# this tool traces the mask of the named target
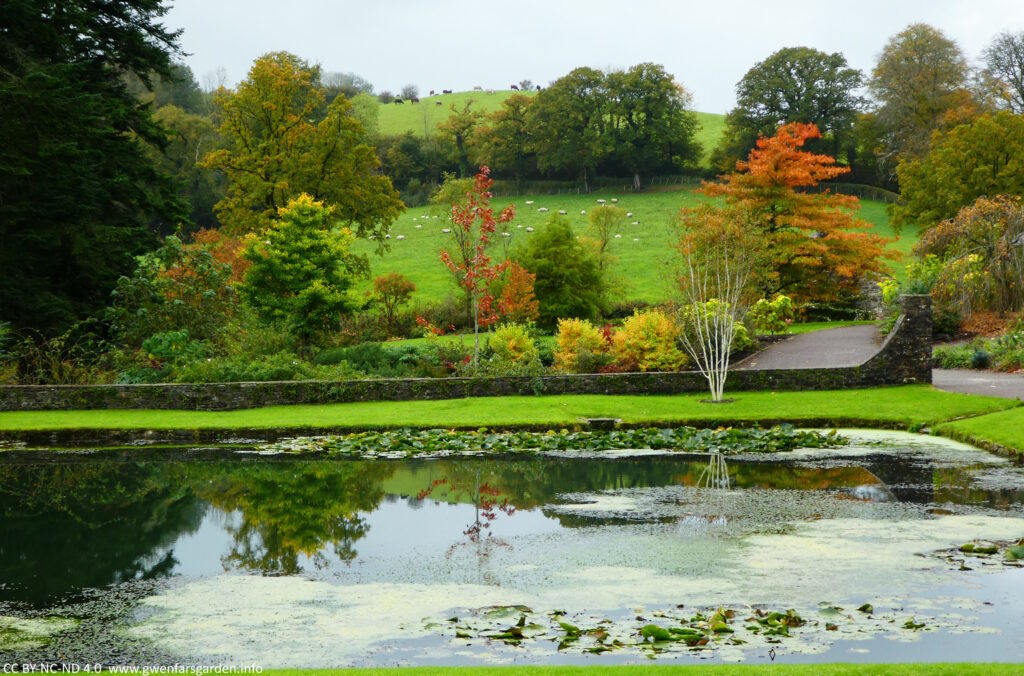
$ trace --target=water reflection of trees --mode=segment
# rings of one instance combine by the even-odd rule
[[[42,605],[84,588],[95,588],[126,580],[152,578],[167,574],[176,564],[171,546],[181,535],[196,531],[206,510],[182,479],[181,466],[167,464],[151,465],[128,463],[58,463],[0,467],[0,599]]]
[[[239,519],[226,525],[233,539],[232,550],[222,558],[227,566],[267,574],[293,574],[301,571],[302,557],[307,557],[318,569],[327,566],[330,561],[323,551],[329,547],[337,559],[346,563],[356,557],[355,543],[367,534],[369,527],[360,512],[366,513],[375,510],[384,496],[382,483],[394,470],[395,464],[382,461],[292,462],[221,463],[208,468],[203,480],[194,484],[197,495],[222,511],[236,513]]]

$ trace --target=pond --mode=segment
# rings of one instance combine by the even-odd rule
[[[1014,557],[1024,536],[1024,469],[1000,457],[958,444],[920,435],[847,431],[848,447],[729,457],[709,469],[709,456],[659,452],[567,453],[506,458],[455,457],[403,460],[312,460],[204,450],[168,453],[151,448],[97,456],[0,453],[0,660],[139,664],[161,662],[306,666],[552,663],[610,664],[649,661],[920,661],[1024,659],[1024,571]]]

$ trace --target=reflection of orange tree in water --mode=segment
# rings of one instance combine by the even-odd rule
[[[346,462],[244,463],[227,463],[209,467],[209,475],[195,485],[199,496],[221,510],[240,513],[240,521],[228,527],[233,539],[232,550],[222,558],[225,565],[266,574],[293,574],[302,571],[300,557],[306,556],[320,569],[330,563],[323,551],[329,544],[338,560],[349,563],[356,555],[355,543],[367,534],[369,527],[359,513],[375,510],[385,496],[381,484],[394,470],[394,465],[386,462]]]
[[[455,467],[453,472],[448,476],[431,481],[430,485],[417,495],[417,500],[423,500],[435,493],[444,490],[453,498],[468,497],[474,507],[474,518],[462,532],[466,539],[452,544],[447,553],[448,559],[461,547],[468,547],[477,558],[478,570],[483,581],[489,584],[498,584],[491,572],[485,569],[485,565],[489,560],[494,547],[511,548],[510,544],[494,536],[491,532],[491,524],[498,519],[500,514],[510,517],[515,514],[516,508],[501,489],[485,481],[481,481],[481,473],[479,468],[474,468],[467,473],[463,467]]]

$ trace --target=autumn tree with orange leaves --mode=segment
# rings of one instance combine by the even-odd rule
[[[856,293],[860,281],[865,275],[882,272],[885,258],[896,258],[898,254],[886,250],[888,239],[867,232],[873,226],[855,216],[860,204],[856,197],[815,190],[820,183],[849,172],[849,168],[837,165],[833,157],[808,152],[802,149],[807,140],[820,138],[820,132],[814,124],[792,123],[782,126],[774,136],[760,138],[746,161],[738,162],[736,172],[715,183],[705,183],[701,191],[705,195],[724,198],[728,210],[763,237],[767,263],[753,281],[765,297],[781,292],[798,301],[834,301]]]
[[[479,329],[497,321],[499,313],[488,286],[503,272],[508,263],[493,264],[487,250],[491,237],[496,230],[497,224],[511,221],[515,215],[514,206],[505,207],[496,218],[490,203],[492,181],[488,167],[482,166],[475,177],[471,189],[465,194],[465,200],[451,204],[452,236],[458,248],[456,259],[448,249],[442,249],[441,260],[456,278],[469,299],[474,332],[473,366],[478,366],[479,348]]]

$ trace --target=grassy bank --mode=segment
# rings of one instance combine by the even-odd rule
[[[1018,401],[943,392],[926,385],[815,392],[747,392],[730,394],[732,403],[709,404],[706,393],[658,396],[630,395],[578,395],[497,397],[430,401],[368,402],[322,405],[293,405],[231,411],[137,410],[22,411],[0,412],[0,431],[95,429],[233,429],[256,428],[339,428],[448,427],[567,426],[589,417],[615,417],[633,425],[647,423],[747,425],[781,421],[810,424],[858,425],[908,429],[1004,410],[1016,406]]]
[[[1015,452],[1019,455],[1024,455],[1024,406],[1010,409],[977,417],[937,425],[935,431],[939,434],[994,450],[1000,450],[995,447]]]

